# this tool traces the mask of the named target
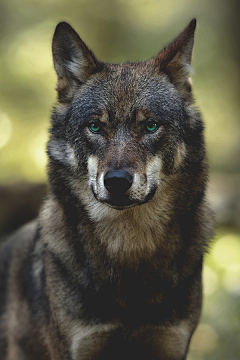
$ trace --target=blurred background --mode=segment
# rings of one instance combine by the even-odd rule
[[[239,64],[240,52],[239,43],[240,33],[240,0],[167,0],[13,0],[0,0],[0,213],[0,235],[4,235],[36,215],[46,192],[46,162],[45,147],[49,125],[50,114],[56,98],[55,88],[56,78],[52,65],[51,48],[52,36],[57,23],[64,20],[73,26],[99,59],[108,62],[120,62],[145,60],[155,55],[181,32],[194,16],[198,21],[193,58],[193,87],[196,101],[202,112],[206,126],[206,139],[211,169],[209,191],[209,199],[216,214],[217,227],[211,250],[205,261],[204,280],[204,304],[201,322],[193,338],[188,360],[240,360],[240,354],[240,151]]]

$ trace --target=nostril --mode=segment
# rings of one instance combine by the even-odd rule
[[[106,174],[104,178],[104,185],[107,190],[112,194],[123,194],[131,187],[133,180],[133,178],[131,174],[125,170],[109,170]]]

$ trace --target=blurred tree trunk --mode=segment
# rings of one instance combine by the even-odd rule
[[[45,184],[16,183],[11,185],[5,186],[0,186],[0,237],[5,235],[13,231],[19,227],[23,224],[33,219],[38,215],[39,209],[44,198],[47,190],[47,188]]]

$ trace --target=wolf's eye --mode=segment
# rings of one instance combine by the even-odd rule
[[[148,133],[152,133],[156,131],[159,127],[159,125],[153,120],[148,120],[145,124],[145,129]]]
[[[99,121],[95,121],[91,123],[90,122],[89,129],[90,131],[94,133],[100,133],[102,129],[100,124]]]

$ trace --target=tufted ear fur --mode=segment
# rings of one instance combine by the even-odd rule
[[[88,48],[75,31],[67,22],[62,22],[57,25],[53,38],[52,47],[54,67],[58,78],[57,89],[60,102],[70,102],[77,86],[83,83],[93,74],[101,70],[102,67],[100,62],[98,62],[93,53]]]
[[[190,100],[191,102],[191,83],[189,78],[191,69],[191,63],[192,53],[194,42],[194,34],[196,26],[196,19],[193,19],[190,23],[180,35],[171,43],[159,53],[155,60],[161,71],[165,73],[169,78],[171,82],[175,85],[179,92],[181,96],[185,101]]]

